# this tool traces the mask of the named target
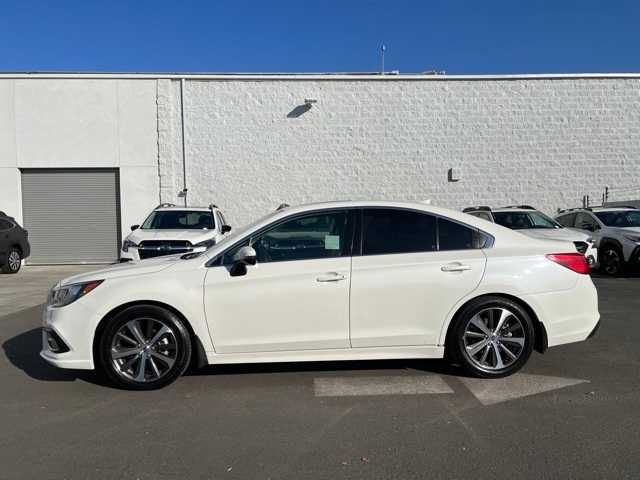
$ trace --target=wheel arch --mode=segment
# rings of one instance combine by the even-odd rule
[[[99,357],[97,349],[98,349],[99,341],[106,326],[110,320],[125,309],[135,306],[156,306],[167,310],[176,315],[184,324],[188,331],[192,346],[192,350],[195,354],[192,358],[192,366],[199,368],[207,364],[207,359],[204,347],[200,339],[196,334],[190,322],[183,313],[171,305],[155,300],[137,300],[122,304],[114,308],[102,317],[95,329],[92,345],[92,354],[95,365]]]
[[[546,329],[544,325],[540,320],[534,309],[526,302],[520,298],[510,294],[504,293],[485,293],[469,299],[459,306],[448,324],[445,339],[445,357],[450,344],[450,339],[452,328],[456,321],[459,315],[467,305],[473,302],[486,297],[501,297],[512,301],[520,306],[529,314],[533,321],[534,331],[534,350],[540,353],[544,353],[548,348],[548,339]]]
[[[598,249],[603,248],[610,243],[620,249],[621,253],[623,252],[623,247],[620,241],[616,239],[609,237],[603,237],[598,243]]]

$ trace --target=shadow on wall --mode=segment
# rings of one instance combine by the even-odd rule
[[[297,118],[301,116],[312,108],[312,104],[302,104],[304,105],[299,105],[297,106],[291,111],[287,114],[287,118]]]

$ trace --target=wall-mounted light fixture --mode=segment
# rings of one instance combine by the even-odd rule
[[[461,173],[459,168],[450,168],[448,171],[448,181],[451,182],[455,182],[459,181],[461,177]]]
[[[304,103],[308,108],[310,108],[314,105],[313,104],[317,103],[317,99],[307,98],[305,98]]]

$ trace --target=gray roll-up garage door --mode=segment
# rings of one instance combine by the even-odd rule
[[[32,264],[110,263],[117,260],[119,249],[119,205],[118,172],[113,169],[24,169],[22,173],[22,188],[24,227],[28,230],[31,247],[31,255],[26,262]]]

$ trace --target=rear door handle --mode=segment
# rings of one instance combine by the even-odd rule
[[[325,274],[324,274],[317,277],[317,282],[333,282],[345,280],[346,278],[345,276],[337,272],[330,272]]]
[[[441,267],[441,271],[446,272],[455,272],[466,271],[471,270],[471,266],[462,264],[460,263],[450,263],[452,264],[448,264]]]

